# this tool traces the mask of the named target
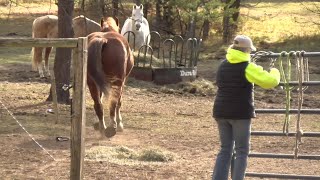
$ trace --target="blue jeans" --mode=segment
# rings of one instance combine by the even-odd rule
[[[252,119],[241,119],[237,120],[223,119],[216,119],[218,126],[219,134],[220,136],[221,148],[216,160],[215,166],[213,172],[212,180],[228,180],[228,176],[230,167],[231,165],[231,172],[232,180],[243,180],[244,178],[247,165],[247,158],[249,153],[250,145],[251,120]]]

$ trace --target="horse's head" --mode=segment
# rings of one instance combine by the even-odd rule
[[[101,28],[101,32],[108,32],[112,31],[114,32],[118,32],[120,33],[119,21],[118,18],[114,17],[105,17],[103,18],[102,18],[100,22]]]
[[[134,22],[133,25],[136,31],[139,31],[141,27],[141,25],[143,21],[143,15],[144,17],[143,10],[143,5],[137,6],[138,5],[134,5],[133,8],[132,12],[132,16],[131,18],[133,21]]]

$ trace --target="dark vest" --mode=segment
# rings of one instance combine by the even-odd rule
[[[255,117],[254,107],[253,92],[253,84],[248,81],[245,76],[245,70],[248,65],[248,62],[239,63],[233,64],[230,63],[226,60],[224,60],[218,69],[216,77],[216,84],[218,88],[217,94],[215,98],[213,109],[213,117],[217,118],[230,119],[247,119]]]

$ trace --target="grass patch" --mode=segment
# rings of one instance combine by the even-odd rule
[[[31,48],[11,48],[1,47],[0,50],[0,55],[1,53],[0,60],[0,64],[15,63],[30,63],[31,65]]]
[[[195,81],[189,82],[182,82],[178,84],[178,89],[182,90],[184,92],[188,92],[192,94],[196,94],[204,96],[208,96],[207,95],[211,96],[215,94],[217,88],[216,87],[213,83],[212,81],[209,81],[205,79],[196,79]]]
[[[152,149],[148,149],[144,150],[140,153],[139,160],[143,161],[156,162],[166,162],[173,161],[174,159],[174,155],[168,151],[163,150],[159,148],[150,148]]]
[[[12,35],[27,36],[31,37],[32,31],[32,23],[34,19],[40,16],[48,14],[57,14],[57,5],[55,5],[53,1],[45,0],[44,1],[36,0],[19,1],[17,5],[15,2],[17,1],[8,1],[0,0],[0,35]]]

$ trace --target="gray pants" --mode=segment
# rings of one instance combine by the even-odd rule
[[[228,180],[228,176],[230,167],[231,167],[231,175],[233,180],[243,180],[244,178],[247,165],[247,158],[249,153],[250,145],[251,120],[252,119],[241,119],[237,120],[223,119],[216,119],[218,126],[219,134],[220,136],[221,148],[216,160],[215,166],[213,172],[212,180]]]

